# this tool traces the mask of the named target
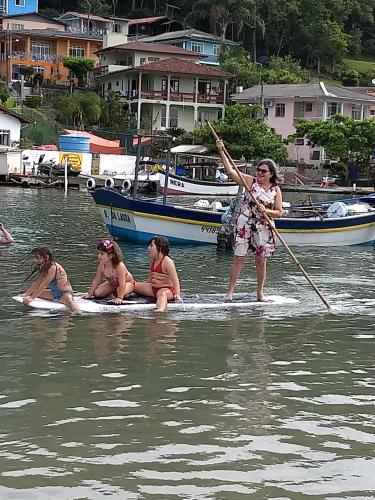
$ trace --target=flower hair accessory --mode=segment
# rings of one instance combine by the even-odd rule
[[[101,243],[106,250],[111,250],[113,247],[113,242],[109,241],[111,240],[106,239],[104,240],[102,240]]]

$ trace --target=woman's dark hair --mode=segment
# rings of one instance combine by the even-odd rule
[[[169,254],[170,247],[169,245],[169,241],[165,238],[161,236],[158,236],[151,238],[148,243],[149,246],[153,241],[159,253],[160,251],[164,256],[168,256]]]
[[[111,240],[107,239],[104,239],[99,242],[96,249],[107,254],[111,256],[112,263],[114,267],[117,267],[120,263],[124,261],[124,260],[121,249],[117,243]]]
[[[33,265],[30,273],[25,280],[26,281],[33,278],[39,274],[45,276],[50,268],[55,262],[52,253],[51,249],[47,246],[40,246],[33,249],[25,260],[38,256],[43,257],[44,261],[40,264]]]
[[[272,175],[271,174],[270,180],[271,184],[277,186],[280,181],[277,174],[277,168],[275,163],[272,159],[266,158],[267,159],[260,160],[257,165],[257,167],[258,167],[262,165],[266,165],[269,169]]]

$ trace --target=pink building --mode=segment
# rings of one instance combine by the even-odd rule
[[[263,103],[266,124],[284,139],[295,132],[295,124],[298,119],[327,121],[333,114],[339,113],[357,120],[370,119],[375,118],[375,97],[342,87],[327,85],[322,82],[307,84],[290,84],[255,86],[232,95],[230,100],[239,104],[248,104]],[[304,139],[301,138],[287,145],[288,153],[291,159],[313,165],[318,165],[325,161],[324,149],[319,147],[310,148]]]

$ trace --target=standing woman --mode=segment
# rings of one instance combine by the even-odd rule
[[[258,162],[256,177],[246,174],[242,174],[247,186],[245,194],[240,206],[240,211],[237,221],[234,248],[234,255],[231,267],[229,287],[225,299],[231,302],[237,281],[245,261],[246,256],[249,250],[255,255],[255,259],[257,279],[257,301],[264,301],[264,288],[266,277],[267,258],[273,255],[275,248],[275,235],[270,225],[263,215],[264,212],[269,218],[278,218],[282,216],[282,195],[278,184],[276,166],[273,160],[265,159]],[[232,166],[223,150],[224,146],[222,140],[217,140],[217,146],[223,163],[228,174],[233,181],[242,184],[241,178]],[[259,208],[255,203],[252,196],[259,202]]]

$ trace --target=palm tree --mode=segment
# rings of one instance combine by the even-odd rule
[[[192,6],[192,10],[186,18],[186,22],[200,20],[205,20],[209,19],[211,28],[216,35],[220,37],[220,49],[223,53],[224,47],[225,35],[230,24],[235,23],[239,34],[244,26],[252,21],[252,14],[253,4],[252,0],[196,0]]]

